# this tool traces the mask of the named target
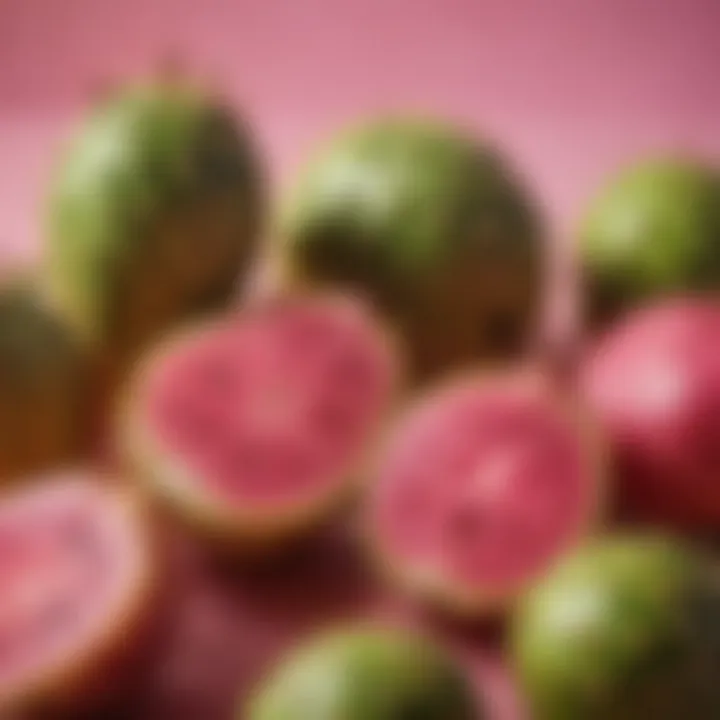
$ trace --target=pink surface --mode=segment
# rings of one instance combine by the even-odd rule
[[[277,179],[285,179],[314,140],[346,119],[381,108],[425,109],[464,121],[504,143],[534,183],[561,235],[568,232],[584,198],[606,173],[631,154],[678,146],[720,156],[720,4],[715,0],[333,0],[155,0],[62,0],[0,0],[0,253],[5,257],[36,257],[42,232],[41,207],[45,183],[57,145],[98,85],[148,67],[171,53],[182,58],[187,68],[212,80],[248,111],[257,126]],[[373,608],[382,598],[361,570],[328,546],[330,555],[259,585],[228,580],[197,560],[186,560],[182,611],[191,614],[176,625],[176,648],[156,679],[155,708],[144,716],[214,720],[213,710],[197,710],[208,689],[218,685],[218,718],[227,717],[228,691],[239,675],[248,683],[278,647],[316,622]],[[502,681],[489,683],[499,702],[498,720],[519,718]],[[470,657],[482,677],[498,672],[485,659],[481,642],[471,642]],[[174,715],[161,702],[173,693]]]
[[[22,251],[35,245],[39,234],[38,208],[53,149],[96,86],[149,66],[171,53],[182,58],[191,70],[209,78],[248,109],[258,127],[276,173],[284,178],[318,136],[357,114],[388,107],[426,109],[463,120],[505,143],[537,186],[553,217],[565,227],[595,183],[629,154],[677,145],[720,155],[720,4],[714,0],[420,0],[172,0],[62,0],[0,0],[0,247]]]

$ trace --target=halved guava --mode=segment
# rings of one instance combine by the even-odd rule
[[[556,390],[537,373],[522,371],[459,379],[423,397],[391,435],[379,463],[376,481],[369,497],[367,527],[371,545],[391,577],[420,597],[445,609],[470,617],[502,608],[586,534],[599,513],[603,450],[595,429],[572,399],[560,399]]]
[[[362,472],[362,461],[378,433],[397,389],[400,373],[393,342],[362,303],[336,294],[276,298],[258,303],[241,314],[186,332],[160,349],[141,370],[130,399],[124,430],[125,446],[146,483],[181,516],[209,536],[243,549],[294,534],[323,516],[347,495]]]
[[[150,617],[151,598],[156,588],[154,558],[142,503],[130,490],[107,484],[85,471],[65,471],[4,494],[0,499],[0,713],[55,712],[87,707],[96,695],[104,695],[145,628]]]

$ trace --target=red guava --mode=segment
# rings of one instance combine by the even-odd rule
[[[619,499],[623,510],[635,518],[665,522],[678,527],[716,527],[720,521],[720,303],[711,299],[688,299],[666,300],[637,310],[609,330],[592,348],[582,371],[582,384],[589,403],[606,428],[619,480]]]
[[[156,590],[154,557],[143,506],[134,492],[96,479],[88,472],[65,472],[3,494],[0,506],[0,717],[11,717],[27,712],[76,712],[105,697],[150,624],[151,597]]]
[[[132,463],[154,493],[202,535],[228,549],[241,551],[273,546],[324,519],[351,491],[362,472],[362,461],[376,437],[397,387],[399,366],[391,340],[363,303],[342,295],[312,295],[260,301],[242,313],[183,333],[149,358],[130,397],[124,441]]]
[[[562,400],[555,388],[538,373],[510,371],[496,376],[463,378],[429,394],[402,420],[382,453],[368,508],[370,544],[389,576],[420,597],[461,615],[473,616],[502,609],[590,530],[600,511],[602,462],[604,455],[595,429],[572,399]]]

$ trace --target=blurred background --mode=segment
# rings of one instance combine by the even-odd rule
[[[504,145],[549,212],[556,239],[569,239],[578,213],[599,182],[625,160],[650,152],[683,149],[720,159],[720,0],[249,0],[0,0],[0,257],[4,263],[36,256],[42,234],[42,194],[60,144],[95,96],[123,80],[170,63],[217,87],[252,121],[271,164],[275,189],[280,189],[315,142],[357,116],[390,109],[430,112],[467,125]],[[189,707],[194,686],[235,690],[235,679],[255,668],[256,656],[269,657],[289,636],[321,620],[374,606],[375,598],[360,572],[332,548],[293,575],[247,587],[241,582],[229,589],[193,555],[180,558],[190,569],[180,611],[177,663],[167,665],[175,703]],[[497,677],[497,717],[518,718],[502,676]],[[241,651],[220,674],[214,662],[231,644]],[[131,717],[160,717],[151,701]],[[307,587],[322,588],[322,596],[298,600]],[[496,667],[480,658],[477,664],[495,680]],[[197,650],[194,633],[206,644]]]
[[[425,109],[462,120],[505,143],[550,209],[560,233],[566,232],[580,205],[599,180],[627,156],[648,150],[682,147],[720,156],[720,4],[714,0],[387,0],[183,0],[0,0],[0,253],[29,254],[36,246],[41,222],[35,209],[57,144],[94,92],[136,71],[142,71],[170,57],[214,82],[248,113],[257,126],[278,181],[283,181],[317,137],[356,115],[387,107]]]

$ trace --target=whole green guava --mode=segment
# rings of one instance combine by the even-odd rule
[[[251,134],[223,102],[198,87],[182,81],[154,80],[124,88],[95,107],[70,144],[54,178],[49,206],[46,277],[52,299],[83,337],[114,359],[131,357],[170,326],[196,312],[226,304],[245,275],[256,248],[263,203],[262,172]]]
[[[681,720],[720,717],[720,586],[717,570],[706,557],[673,539],[645,536],[603,538],[577,552],[539,584],[520,606],[513,630],[512,658],[534,720]]]
[[[427,641],[400,631],[374,628],[335,631],[316,639],[301,647],[282,662],[252,700],[247,714],[241,711],[237,717],[247,720],[402,720],[482,720],[484,715],[480,710],[464,677],[444,655]]]
[[[514,355],[523,347],[540,308],[544,254],[540,217],[533,202],[503,155],[488,144],[444,122],[407,117],[376,119],[340,134],[306,167],[283,209],[280,232],[283,240],[281,256],[292,278],[311,283],[330,283],[358,291],[371,299],[394,320],[407,345],[414,371],[421,377],[484,359],[496,359]]]
[[[581,252],[588,288],[588,312],[593,322],[603,324],[630,306],[659,296],[691,292],[720,292],[720,171],[696,160],[665,157],[644,160],[626,167],[608,181],[593,200],[580,229]]]
[[[58,465],[74,462],[83,448],[89,411],[88,377],[91,367],[81,345],[71,330],[46,303],[37,288],[37,279],[30,274],[24,273],[4,278],[0,284],[0,483],[36,474]]]

